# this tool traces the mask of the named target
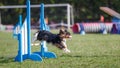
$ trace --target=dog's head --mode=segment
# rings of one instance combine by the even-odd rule
[[[64,50],[64,52],[69,52],[71,51],[67,48],[66,39],[68,39],[72,37],[70,33],[71,32],[69,32],[65,29],[60,29],[59,34],[60,39],[61,37],[61,42],[58,44],[55,45],[60,49]]]
[[[67,38],[71,38],[72,37],[70,33],[71,32],[69,32],[65,29],[60,29],[59,34],[60,38],[66,39]]]

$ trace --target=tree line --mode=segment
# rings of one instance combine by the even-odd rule
[[[119,9],[120,5],[120,0],[30,0],[31,2],[31,4],[38,4],[42,3],[47,4],[55,4],[68,3],[73,6],[74,10],[74,18],[75,22],[90,21],[99,21],[100,17],[100,15],[103,15],[104,16],[106,21],[110,21],[112,17],[105,13],[100,10],[99,7],[104,6],[110,7],[111,8],[118,12],[120,12],[120,7]],[[18,20],[18,15],[21,14],[22,14],[24,18],[26,15],[26,9],[22,9],[16,8],[14,9],[0,9],[1,14],[2,18],[2,24],[16,24]],[[66,18],[63,13],[60,12],[65,12],[67,11],[63,10],[62,11],[60,7],[59,9],[58,7],[56,11],[55,8],[47,8],[44,10],[48,11],[45,13],[50,14],[45,16],[48,16],[49,20],[53,20],[53,18],[57,18],[58,20],[60,19],[64,19],[62,20],[66,19]],[[26,4],[26,0],[0,0],[0,6],[15,5],[24,5]],[[36,22],[38,20],[39,16],[38,16],[39,14],[39,9],[33,9],[31,10],[32,12],[31,14],[33,19],[34,19],[34,17]],[[65,9],[65,7],[63,7],[62,9]],[[52,15],[56,14],[55,15],[55,16]],[[36,16],[37,16],[37,18],[35,18]]]

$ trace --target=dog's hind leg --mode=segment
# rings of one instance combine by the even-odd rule
[[[37,39],[38,38],[34,37],[32,39],[32,43],[34,43]]]

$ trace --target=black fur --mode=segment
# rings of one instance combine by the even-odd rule
[[[70,38],[71,35],[70,34],[67,30],[60,30],[58,34],[54,34],[50,32],[45,30],[40,30],[42,31],[37,31],[34,35],[33,42],[37,40],[42,41],[46,41],[47,43],[51,43],[60,49],[61,49],[68,50],[68,53],[69,51],[67,48],[66,41],[65,40],[66,38]]]
[[[43,31],[39,31],[37,38],[37,40],[42,41],[40,40],[44,40],[48,43],[52,43],[53,44],[57,43],[60,44],[61,42],[62,40],[63,42],[62,38],[60,38],[59,34],[54,34],[48,31],[42,30]]]

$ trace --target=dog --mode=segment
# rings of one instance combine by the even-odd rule
[[[34,35],[32,42],[34,43],[34,42],[38,40],[41,41],[46,41],[47,43],[51,43],[57,47],[58,48],[64,51],[65,52],[69,52],[71,51],[67,48],[66,39],[68,39],[72,37],[70,33],[69,31],[68,33],[68,31],[64,29],[60,29],[58,34],[54,34],[48,31],[44,30],[37,31]]]

